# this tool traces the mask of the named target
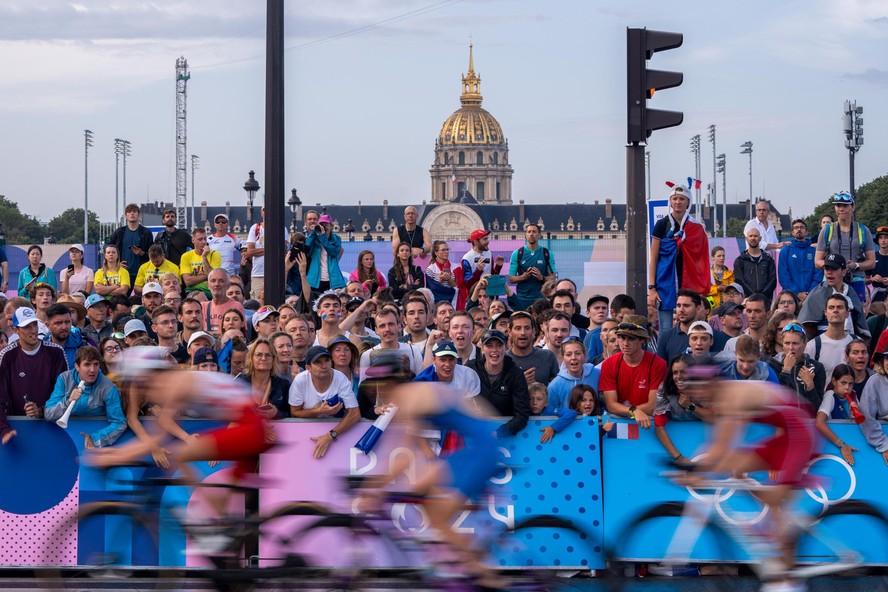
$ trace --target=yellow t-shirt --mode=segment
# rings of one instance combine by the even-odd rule
[[[183,254],[180,261],[180,273],[183,277],[186,273],[193,275],[203,275],[209,271],[204,269],[203,258],[192,249]],[[216,251],[211,251],[207,261],[213,269],[221,267],[221,254]],[[209,293],[207,282],[204,281],[198,284],[185,287],[187,292],[199,290]]]
[[[115,286],[119,286],[123,285],[127,286],[131,286],[131,282],[129,273],[127,269],[121,266],[118,270],[114,272],[105,270],[101,268],[95,272],[94,281],[95,285]]]
[[[159,282],[159,277],[166,273],[172,273],[181,279],[179,267],[170,261],[165,259],[162,265],[158,268],[150,261],[140,266],[137,275],[135,283],[135,287],[143,287],[148,281]]]

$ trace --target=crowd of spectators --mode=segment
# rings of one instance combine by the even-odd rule
[[[417,224],[417,210],[409,206],[392,236],[393,267],[377,270],[373,251],[360,251],[355,271],[340,269],[344,246],[329,215],[308,211],[304,229],[284,237],[287,296],[280,308],[264,304],[266,239],[264,221],[253,224],[243,242],[230,233],[226,214],[214,217],[215,232],[179,230],[173,209],[163,213],[164,229],[155,237],[141,225],[138,206],[126,206],[126,224],[111,235],[97,271],[85,266],[83,245],[70,247],[70,265],[57,277],[37,244],[28,249],[28,265],[18,275],[17,297],[3,298],[0,319],[0,434],[4,445],[17,435],[6,418],[19,415],[55,421],[71,406],[74,417],[104,417],[108,425],[83,437],[85,447],[111,446],[127,428],[147,439],[143,422],[153,409],[114,374],[123,349],[151,344],[167,351],[169,363],[199,371],[225,373],[252,386],[256,407],[265,418],[329,418],[337,423],[313,442],[312,455],[320,459],[360,418],[373,419],[386,409],[364,378],[376,361],[395,354],[415,380],[449,383],[466,397],[484,401],[505,419],[496,432],[508,439],[526,428],[530,415],[558,416],[540,436],[547,443],[574,418],[607,413],[652,428],[671,457],[683,458],[668,435],[667,421],[712,420],[709,410],[686,394],[685,369],[691,360],[708,356],[732,379],[779,382],[817,410],[820,424],[860,411],[867,440],[888,461],[888,441],[878,421],[888,413],[886,288],[888,284],[888,226],[871,231],[854,220],[854,200],[849,194],[834,195],[835,219],[825,219],[814,244],[802,219],[792,221],[792,238],[781,242],[768,219],[770,204],[759,202],[745,230],[746,249],[730,264],[722,247],[710,248],[688,213],[688,190],[673,186],[669,214],[652,228],[650,283],[645,311],[628,295],[594,295],[580,303],[576,278],[558,277],[556,254],[540,243],[540,226],[526,224],[524,245],[510,253],[490,253],[489,231],[475,229],[462,256]],[[169,418],[156,418],[175,437],[190,437]],[[698,270],[700,252],[710,254],[709,281]],[[827,426],[820,430],[847,456],[851,453]],[[169,464],[162,448],[151,453],[159,466]]]

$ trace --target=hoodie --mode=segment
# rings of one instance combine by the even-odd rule
[[[888,452],[888,438],[879,419],[884,418],[888,413],[888,377],[876,374],[867,383],[859,399],[860,409],[866,419],[859,427],[864,434],[868,443],[879,453]]]
[[[814,263],[815,247],[807,240],[793,239],[790,244],[783,247],[780,251],[778,262],[778,278],[782,288],[790,290],[797,294],[802,292],[807,293],[820,284],[823,278],[823,272],[815,267]]]
[[[74,368],[75,364],[76,353],[79,348],[85,345],[92,345],[83,338],[80,328],[72,327],[67,340],[63,347],[69,368]],[[45,342],[52,342],[52,335],[48,332],[44,339]]]
[[[560,433],[565,428],[571,424],[578,416],[577,412],[572,409],[562,408],[557,408],[550,403],[544,408],[540,414],[540,416],[557,416],[559,419],[555,421],[550,425],[556,433]]]
[[[100,371],[95,382],[91,385],[85,386],[81,397],[74,403],[73,416],[100,417],[104,416],[109,424],[89,435],[98,448],[113,445],[127,427],[126,419],[122,407],[119,391],[112,381],[105,376]],[[68,406],[68,396],[79,385],[81,378],[77,370],[73,369],[61,374],[57,377],[54,389],[44,409],[44,416],[47,421],[55,421],[63,416]]]
[[[502,371],[492,380],[485,367],[485,360],[483,354],[464,364],[475,371],[480,379],[481,387],[479,394],[491,404],[497,413],[503,416],[511,416],[510,420],[498,428],[497,432],[500,437],[516,434],[526,426],[531,411],[527,382],[522,371],[508,355],[504,355],[504,365]]]
[[[756,364],[756,368],[749,378],[744,378],[739,375],[737,371],[737,362],[734,361],[722,367],[722,376],[729,380],[754,380],[771,382],[775,384],[779,384],[778,378],[774,370],[766,363],[759,360]]]
[[[549,402],[552,407],[557,408],[570,408],[569,401],[571,390],[576,386],[582,384],[590,386],[598,393],[598,386],[600,370],[591,363],[583,363],[583,375],[579,378],[570,375],[567,369],[563,366],[556,378],[549,384],[548,390]]]
[[[783,364],[785,357],[785,352],[779,352],[768,361],[771,368],[777,375],[780,384],[792,390],[805,399],[816,409],[821,405],[825,388],[826,376],[824,365],[805,354],[799,362],[788,372],[783,372]],[[803,382],[798,379],[798,373],[803,365],[814,367],[814,378],[812,390],[808,391]]]

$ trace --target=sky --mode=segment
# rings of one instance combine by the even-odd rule
[[[654,133],[649,142],[653,196],[665,197],[667,180],[680,181],[695,174],[689,138],[702,134],[702,186],[712,182],[712,145],[707,139],[707,126],[716,125],[717,152],[726,154],[728,203],[749,197],[749,158],[740,154],[742,142],[753,141],[753,194],[771,199],[780,211],[805,215],[832,193],[849,188],[848,157],[841,124],[844,101],[851,98],[864,108],[864,144],[855,161],[858,185],[886,173],[888,69],[883,65],[888,37],[888,2],[859,0],[684,2],[675,0],[285,0],[286,189],[296,188],[305,204],[414,203],[430,200],[429,170],[440,125],[459,106],[460,76],[467,70],[469,38],[473,39],[475,71],[480,73],[484,107],[498,119],[509,142],[514,202],[545,203],[625,201],[626,123],[626,27],[682,32],[683,47],[654,55],[650,67],[684,72],[683,85],[656,93],[650,107],[684,111],[683,125]],[[251,168],[264,186],[264,3],[257,0],[100,1],[4,0],[0,2],[0,130],[0,193],[43,221],[84,202],[84,128],[95,133],[89,156],[89,205],[104,222],[115,219],[115,137],[133,143],[126,171],[126,201],[173,201],[175,197],[175,60],[182,55],[189,61],[187,153],[200,157],[194,185],[196,202],[245,204],[244,183]]]

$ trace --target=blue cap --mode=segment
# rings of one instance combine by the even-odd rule
[[[110,303],[101,296],[97,294],[93,294],[86,298],[85,307],[88,309],[97,304],[105,304],[110,306]]]
[[[320,346],[314,346],[309,348],[306,354],[305,360],[306,364],[310,364],[315,362],[320,358],[325,356],[328,357],[332,357],[329,351],[326,347]]]
[[[448,340],[443,340],[436,343],[432,348],[432,352],[435,357],[440,357],[447,356],[458,357],[457,351],[452,341]]]

